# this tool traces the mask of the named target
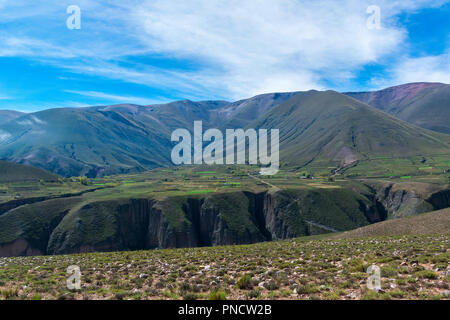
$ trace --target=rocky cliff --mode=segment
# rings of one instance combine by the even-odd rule
[[[0,216],[0,256],[8,256],[74,253],[96,251],[111,251],[210,246],[251,243],[296,237],[320,233],[349,230],[394,217],[422,212],[450,205],[448,190],[433,193],[425,200],[411,190],[402,189],[397,186],[379,185],[371,187],[372,193],[362,194],[346,188],[332,189],[303,189],[256,193],[248,192],[235,192],[207,195],[170,197],[162,200],[148,199],[118,199],[84,203],[79,197],[55,199],[25,205],[9,211]]]
[[[450,207],[450,191],[448,188],[443,190],[435,187],[429,184],[413,183],[415,184],[405,183],[376,183],[367,185],[370,188],[374,198],[384,207],[387,213],[386,219],[397,218],[415,215],[435,210],[438,210]]]

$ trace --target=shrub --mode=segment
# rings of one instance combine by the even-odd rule
[[[254,287],[253,286],[252,280],[250,275],[243,275],[237,282],[237,287],[240,289],[246,290],[250,290]]]
[[[194,293],[186,293],[182,296],[184,300],[196,300],[198,299],[198,295]]]
[[[271,291],[279,289],[279,287],[280,287],[278,283],[272,280],[267,282],[266,283],[265,281],[264,286],[266,289]]]
[[[0,291],[1,295],[6,299],[10,299],[17,296],[17,290],[11,289],[8,289]]]
[[[226,293],[224,291],[220,290],[215,290],[211,291],[208,297],[208,300],[226,300]]]
[[[436,279],[438,278],[438,275],[434,272],[430,270],[424,270],[422,271],[416,272],[416,274],[419,278]]]
[[[256,290],[251,290],[251,291],[247,293],[247,298],[252,299],[258,299],[261,295],[261,291],[258,289],[254,289]]]

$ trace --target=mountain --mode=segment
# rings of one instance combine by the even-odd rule
[[[392,115],[398,118],[424,128],[444,133],[450,134],[450,85],[439,83],[412,83],[388,88],[383,90],[370,92],[353,92],[345,94]]]
[[[170,155],[167,151],[170,146],[170,142],[167,138],[169,131],[159,120],[146,113],[142,114],[137,106],[128,106],[129,112],[98,108],[62,109],[51,109],[30,114],[20,117],[0,126],[0,132],[3,132],[3,137],[0,141],[0,157],[8,161],[36,166],[66,176],[86,175],[90,177],[114,173],[125,173],[131,171],[143,171],[166,164],[169,160]],[[132,111],[133,107],[137,110],[133,115]]]
[[[145,106],[127,104],[81,108],[50,109],[20,116],[0,125],[0,159],[38,167],[65,176],[80,176],[96,177],[118,173],[140,172],[157,167],[172,165],[170,155],[173,144],[170,140],[171,134],[177,127],[192,130],[194,120],[202,120],[204,129],[213,127],[223,130],[227,128],[279,128],[281,141],[281,161],[288,165],[299,166],[320,162],[326,165],[345,165],[374,156],[395,156],[426,155],[439,153],[448,154],[450,136],[425,130],[397,119],[350,97],[333,91],[299,92],[266,94],[232,103],[224,101],[206,101],[196,102],[185,100],[164,104]]]
[[[223,101],[206,101],[196,102],[185,100],[165,104],[146,106],[127,104],[81,108],[50,109],[30,114],[25,114],[0,125],[0,159],[39,167],[64,176],[74,176],[83,175],[94,177],[118,173],[139,172],[162,166],[171,165],[170,154],[172,144],[170,138],[172,131],[178,128],[192,129],[195,120],[202,120],[205,127],[222,127],[231,120],[245,124],[254,118],[248,119],[241,117],[240,110],[251,108],[255,113],[257,107],[261,112],[284,101],[293,94],[268,94],[255,97],[248,103],[245,99],[235,103]]]
[[[24,115],[24,113],[16,111],[10,110],[0,110],[0,125],[7,122],[11,120],[19,117],[23,115]]]
[[[288,93],[275,93],[259,95],[252,98],[238,101],[230,104],[221,109],[221,118],[226,119],[225,123],[221,123],[221,128],[243,128],[260,115],[262,115],[271,110],[275,107],[285,102],[294,96],[301,93],[299,92],[290,92]]]
[[[0,183],[11,182],[30,181],[49,180],[53,181],[58,179],[58,176],[38,168],[23,165],[1,161],[0,162]]]
[[[317,161],[334,162],[340,162],[343,166],[352,163],[359,159],[368,159],[375,156],[387,156],[399,157],[428,154],[449,153],[450,149],[450,136],[422,129],[400,120],[345,95],[332,91],[311,91],[295,96],[284,103],[276,107],[249,125],[255,128],[280,128],[280,160],[285,162],[289,165],[306,165]]]

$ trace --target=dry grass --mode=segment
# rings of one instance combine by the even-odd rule
[[[374,224],[336,235],[334,238],[340,239],[347,238],[355,238],[379,236],[413,235],[442,234],[446,234],[450,233],[450,208],[426,213],[415,216],[389,220]]]

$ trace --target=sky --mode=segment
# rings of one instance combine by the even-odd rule
[[[0,108],[29,112],[58,107],[79,107],[128,103],[144,105],[180,100],[222,100],[233,101],[251,97],[261,93],[330,89],[343,92],[374,90],[405,83],[426,81],[450,83],[450,0],[341,0],[148,0],[115,0],[107,1],[69,0],[0,0]],[[76,5],[80,10],[80,28],[74,28],[73,10],[68,12],[68,7]]]

